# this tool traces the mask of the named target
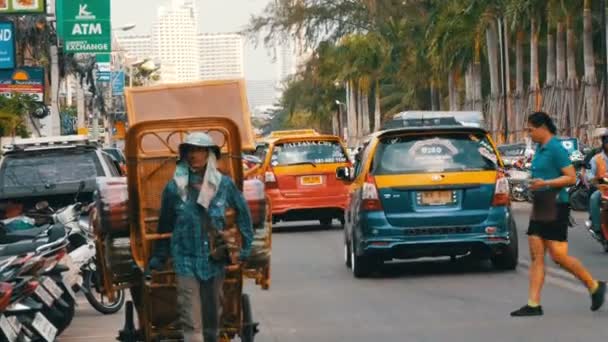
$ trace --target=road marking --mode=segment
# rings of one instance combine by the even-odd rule
[[[569,273],[562,270],[556,269],[552,267],[546,267],[545,270],[546,271],[545,280],[546,283],[550,283],[559,287],[581,294],[589,294],[588,290],[573,276]],[[524,259],[520,259],[518,264],[527,270],[529,270],[530,266],[530,261]],[[517,272],[527,275],[528,273],[520,268]]]

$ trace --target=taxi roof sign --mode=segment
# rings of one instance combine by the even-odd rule
[[[474,128],[484,128],[485,125],[482,112],[476,111],[406,111],[394,115],[391,121],[387,122],[385,125],[385,129],[397,128],[402,128],[431,127],[447,127],[460,126]]]
[[[276,138],[289,136],[300,135],[321,135],[314,129],[298,129],[294,130],[280,130],[271,132],[268,136],[268,138]]]

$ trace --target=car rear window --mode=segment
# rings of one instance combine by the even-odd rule
[[[77,183],[81,181],[93,180],[99,175],[103,175],[103,170],[94,151],[57,151],[59,152],[31,153],[5,157],[0,174],[0,179],[1,185],[5,188],[31,188],[46,187],[46,188],[68,183]]]
[[[126,160],[124,156],[119,149],[104,149],[104,153],[105,152],[109,154],[113,157],[120,163],[126,163]]]
[[[525,155],[525,151],[526,147],[524,146],[520,146],[522,147],[498,147],[498,149],[502,156],[509,157],[514,157],[521,156]]]
[[[337,141],[304,140],[295,142],[279,143],[274,146],[271,158],[271,166],[283,166],[310,163],[316,164],[333,163],[343,163],[347,161],[347,156],[341,144]]]
[[[376,175],[433,172],[487,170],[497,170],[497,157],[489,141],[485,135],[481,134],[451,133],[446,134],[412,135],[386,138],[381,140],[374,156],[372,173]]]

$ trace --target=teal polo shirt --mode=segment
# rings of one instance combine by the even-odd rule
[[[532,179],[538,179],[549,180],[557,178],[563,175],[561,170],[572,165],[568,152],[562,145],[558,139],[555,136],[544,145],[538,147],[532,160],[531,173]],[[564,187],[559,193],[558,198],[558,203],[568,203],[568,193]]]

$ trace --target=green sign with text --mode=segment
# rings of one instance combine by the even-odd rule
[[[67,53],[111,53],[111,37],[112,37],[110,16],[111,10],[110,0],[61,0],[61,9],[58,13],[62,28],[60,31],[64,42],[64,51]]]

